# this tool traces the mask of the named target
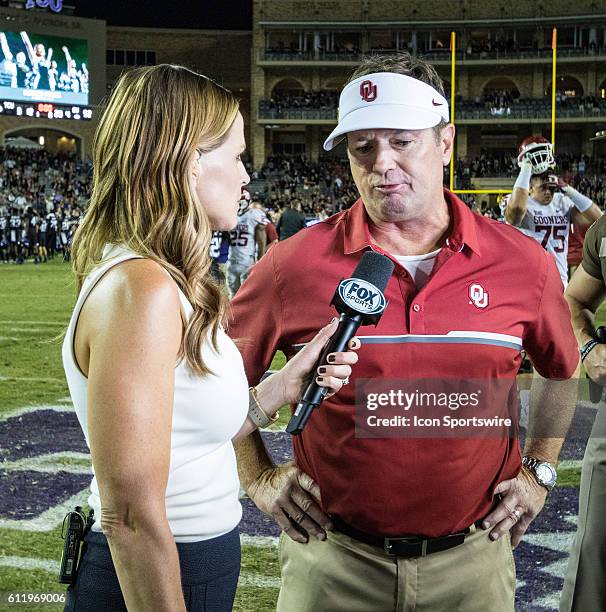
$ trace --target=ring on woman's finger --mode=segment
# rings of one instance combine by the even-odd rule
[[[521,516],[521,512],[516,508],[515,509],[511,511],[509,515],[513,522],[516,523],[520,520]]]
[[[349,377],[344,378],[346,379],[342,379],[342,386],[344,386],[348,384],[349,384]]]

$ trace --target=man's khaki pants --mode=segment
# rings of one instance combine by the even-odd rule
[[[489,538],[487,532],[473,526],[463,545],[422,557],[403,559],[390,556],[378,548],[367,545],[338,532],[329,532],[327,541],[319,541],[313,538],[306,544],[296,543],[282,533],[280,542],[280,558],[282,570],[282,585],[277,606],[277,612],[510,612],[514,609],[515,583],[515,566],[508,534],[494,543]]]
[[[600,402],[591,435],[588,441],[582,465],[577,532],[571,552],[560,605],[560,612],[606,612],[606,406]]]

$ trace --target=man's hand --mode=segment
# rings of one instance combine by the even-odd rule
[[[500,495],[500,500],[496,507],[483,521],[484,529],[491,529],[490,535],[491,539],[495,540],[501,537],[510,529],[512,548],[516,548],[530,524],[542,509],[548,492],[543,486],[539,485],[532,474],[523,467],[516,478],[501,482],[494,490],[494,495]],[[515,516],[519,514],[519,521]]]
[[[568,187],[568,183],[565,181],[559,176],[557,178],[558,187],[563,190],[564,189],[567,187]]]
[[[247,490],[249,496],[261,511],[270,516],[290,538],[297,542],[306,543],[310,535],[322,540],[326,539],[326,531],[333,529],[329,518],[322,510],[319,504],[320,500],[320,493],[319,486],[293,463],[289,463],[265,470],[251,483]]]
[[[583,363],[587,374],[592,380],[602,386],[606,386],[606,344],[598,344],[592,349],[586,357]]]

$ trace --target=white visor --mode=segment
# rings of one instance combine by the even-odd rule
[[[338,124],[323,144],[325,151],[331,150],[347,132],[369,129],[423,129],[436,126],[442,121],[449,122],[449,109],[447,99],[430,85],[409,76],[387,72],[380,72],[362,76],[347,84],[340,95],[338,119]]]

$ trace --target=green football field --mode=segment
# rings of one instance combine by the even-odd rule
[[[68,321],[76,296],[69,265],[55,261],[39,265],[0,265],[0,420],[25,407],[69,406],[69,394],[62,367],[60,354],[62,335]],[[55,580],[61,551],[60,526],[58,522],[54,529],[47,531],[20,529],[15,525],[0,528],[0,610],[38,611],[62,610],[62,605],[10,605],[1,603],[7,593],[39,593],[62,592],[65,588]],[[237,611],[260,612],[274,610],[279,586],[279,570],[275,543],[268,542],[263,545],[244,545],[242,571],[235,607]],[[64,466],[67,471],[88,471],[90,463],[86,457],[66,455],[53,460],[52,468]],[[19,492],[1,490],[0,496],[12,496],[16,511],[21,503]],[[0,446],[0,472],[7,468],[3,455],[9,450]],[[278,354],[272,367],[280,368],[285,359]],[[287,417],[283,410],[283,416],[276,426],[284,425]],[[26,485],[35,486],[36,480],[30,480]]]
[[[86,502],[86,484],[90,481],[90,462],[87,453],[73,450],[66,439],[65,449],[60,435],[55,440],[51,417],[49,426],[42,417],[67,415],[73,417],[60,357],[61,340],[75,299],[74,287],[69,266],[58,260],[44,265],[0,265],[0,427],[10,421],[11,427],[0,429],[0,486],[0,538],[0,610],[61,610],[63,605],[9,605],[1,600],[9,593],[61,593],[65,588],[56,581],[61,548],[60,523],[66,503]],[[274,610],[279,586],[277,543],[275,537],[248,536],[243,540],[243,560],[241,578],[234,609],[238,611],[261,612]],[[576,491],[579,482],[580,456],[576,455],[573,460],[564,462],[560,471],[561,491]],[[278,354],[272,366],[278,369],[284,362],[284,355]],[[38,516],[41,497],[49,508]],[[44,452],[50,437],[54,452]],[[79,430],[72,430],[81,445],[83,439]],[[276,428],[285,425],[287,414],[283,415]],[[27,448],[34,438],[39,447]],[[559,549],[566,552],[569,539]],[[606,319],[602,310],[599,321]],[[574,507],[570,512],[574,523]],[[561,579],[561,567],[556,575]]]

